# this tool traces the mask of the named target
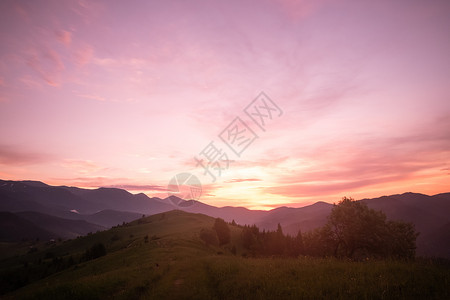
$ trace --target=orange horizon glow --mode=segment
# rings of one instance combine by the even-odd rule
[[[187,2],[139,1],[134,2],[80,1],[57,2],[2,1],[0,5],[1,39],[0,56],[0,180],[37,180],[52,185],[66,185],[84,188],[121,187],[133,193],[143,192],[150,196],[165,198],[170,179],[179,173],[190,172],[201,180],[203,193],[199,201],[216,206],[241,206],[253,209],[270,209],[280,206],[300,207],[320,201],[333,203],[345,196],[358,199],[410,192],[432,195],[449,191],[450,151],[450,5],[449,1],[378,1],[366,3],[354,0],[292,1],[288,0],[246,1],[191,1]],[[258,136],[239,157],[218,136],[236,117],[240,117]],[[229,167],[214,181],[194,160],[211,141],[230,158]],[[243,111],[262,91],[282,110],[263,130]]]

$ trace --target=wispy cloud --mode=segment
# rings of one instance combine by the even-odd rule
[[[70,31],[62,30],[59,30],[55,31],[55,34],[59,42],[60,42],[66,46],[68,47],[71,45],[72,39],[72,34]]]
[[[14,7],[15,12],[22,18],[27,21],[29,21],[29,14],[25,8],[24,7],[24,6],[19,3],[16,3],[16,5]]]
[[[38,90],[42,89],[43,84],[41,83],[42,81],[35,78],[31,76],[27,75],[19,79],[20,82],[24,84],[27,89]]]
[[[68,168],[82,174],[92,173],[107,169],[90,160],[72,159],[65,159],[61,164],[63,167]]]
[[[92,59],[94,55],[94,49],[91,45],[85,44],[84,44],[74,51],[73,57],[76,65],[81,66],[88,64]]]
[[[119,178],[104,176],[88,176],[84,177],[60,177],[50,178],[49,181],[53,184],[68,184],[72,186],[82,187],[87,188],[97,188],[106,186],[110,186],[115,183],[120,184],[120,182],[126,182],[129,180],[125,178]]]
[[[168,190],[167,186],[151,185],[146,185],[128,184],[119,184],[115,185],[108,185],[103,187],[115,188],[124,189],[130,191],[147,191],[154,192],[152,191],[161,192],[167,192]]]
[[[307,17],[311,16],[321,8],[327,1],[329,2],[330,0],[275,0],[275,2],[280,4],[285,14],[289,16],[292,20],[297,21]]]
[[[166,197],[168,192],[167,186],[146,184],[139,184],[130,182],[130,180],[126,178],[111,177],[103,176],[88,176],[84,177],[64,178],[53,178],[49,180],[55,184],[65,184],[70,183],[70,185],[87,188],[98,188],[102,187],[123,189],[132,192],[136,191],[148,193],[149,196],[154,196]]]
[[[23,148],[24,147],[5,145],[0,145],[0,164],[5,165],[30,165],[42,163],[46,162],[51,161],[53,157],[49,154],[29,151]]]
[[[236,183],[247,182],[251,182],[262,181],[261,179],[255,178],[244,178],[242,179],[233,179],[225,181],[223,182],[228,183]]]
[[[36,72],[48,85],[53,86],[59,86],[61,73],[65,68],[65,67],[58,53],[50,48],[42,48],[40,49],[34,48],[29,49],[26,61],[28,66]]]
[[[115,59],[110,57],[106,57],[100,58],[96,57],[93,59],[93,63],[104,67],[129,67],[140,68],[146,65],[147,61],[143,59],[137,58],[133,58]]]
[[[100,101],[106,101],[106,98],[102,97],[98,95],[92,94],[80,94],[77,96],[82,97],[88,99]]]
[[[70,2],[70,7],[72,11],[76,13],[82,19],[85,24],[91,25],[99,16],[104,10],[105,5],[103,4],[105,3],[89,1],[82,0],[78,0],[71,3]]]
[[[279,174],[276,178],[277,185],[265,188],[265,192],[292,197],[304,197],[318,195],[327,195],[331,194],[340,195],[365,188],[377,186],[381,184],[385,185],[421,179],[433,178],[439,175],[439,171],[445,165],[441,158],[445,157],[450,158],[448,150],[450,145],[450,140],[447,129],[447,125],[441,117],[438,123],[431,121],[428,128],[424,128],[416,133],[399,137],[371,138],[348,141],[343,139],[340,144],[334,142],[315,148],[309,153],[303,152],[304,157],[297,157],[312,164],[302,166],[301,162],[292,166],[292,171],[285,175]]]
[[[271,187],[263,188],[265,192],[295,198],[316,196],[323,195],[340,195],[343,193],[348,193],[357,189],[383,183],[390,183],[404,179],[408,177],[408,174],[403,176],[387,176],[375,178],[356,180],[350,180],[342,182],[333,183],[332,181],[322,181],[319,183],[304,183],[285,185],[280,185]]]

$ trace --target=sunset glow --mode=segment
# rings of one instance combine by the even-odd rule
[[[450,1],[267,0],[261,1],[81,1],[1,1],[0,6],[0,180],[38,180],[53,185],[66,185],[90,188],[121,187],[133,193],[144,192],[150,196],[167,197],[167,185],[175,174],[190,172],[198,177],[203,187],[202,202],[216,206],[239,206],[266,210],[281,206],[299,207],[319,201],[335,202],[344,196],[360,199],[407,192],[416,192],[431,195],[449,191],[450,173]],[[258,136],[238,157],[219,136],[237,116]],[[225,153],[231,162],[214,180],[195,160],[211,141]],[[263,91],[279,108],[261,130],[244,110]]]

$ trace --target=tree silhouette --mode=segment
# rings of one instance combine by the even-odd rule
[[[230,231],[230,230],[227,224],[224,220],[220,218],[216,218],[213,228],[216,232],[219,241],[219,245],[221,245],[229,243],[231,238]]]
[[[320,238],[322,245],[322,253],[328,254],[332,249],[332,254],[337,257],[345,257],[352,258],[356,256],[374,256],[383,257],[410,258],[415,256],[415,242],[417,235],[412,224],[401,222],[387,222],[384,212],[369,209],[365,203],[344,197],[337,205],[335,204],[325,226],[316,232],[316,238]]]
[[[391,221],[387,223],[388,231],[388,236],[386,240],[387,248],[387,256],[395,258],[414,258],[416,246],[415,242],[418,235],[412,223],[408,223],[395,221]]]

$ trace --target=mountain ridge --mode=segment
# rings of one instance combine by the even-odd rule
[[[218,207],[194,200],[186,200],[173,196],[163,199],[155,197],[149,197],[143,193],[133,194],[123,189],[103,187],[96,189],[85,189],[76,187],[60,186],[51,186],[39,181],[8,181],[0,180],[0,211],[7,211],[13,213],[19,213],[25,211],[31,211],[70,220],[81,220],[101,227],[108,228],[119,224],[126,223],[145,215],[152,215],[176,209],[194,213],[201,213],[216,218],[221,218],[228,222],[234,221],[239,224],[256,225],[262,229],[275,230],[280,223],[285,233],[296,235],[299,230],[305,232],[324,225],[334,205],[321,201],[302,207],[292,207],[282,206],[267,211],[263,210],[253,210],[243,207],[226,206]],[[405,221],[414,223],[417,231],[421,233],[417,240],[419,254],[429,255],[448,252],[450,257],[450,249],[441,249],[447,245],[446,240],[445,230],[450,222],[450,193],[442,193],[430,196],[418,193],[405,192],[407,193],[357,200],[367,204],[370,208],[383,211],[388,219]]]

